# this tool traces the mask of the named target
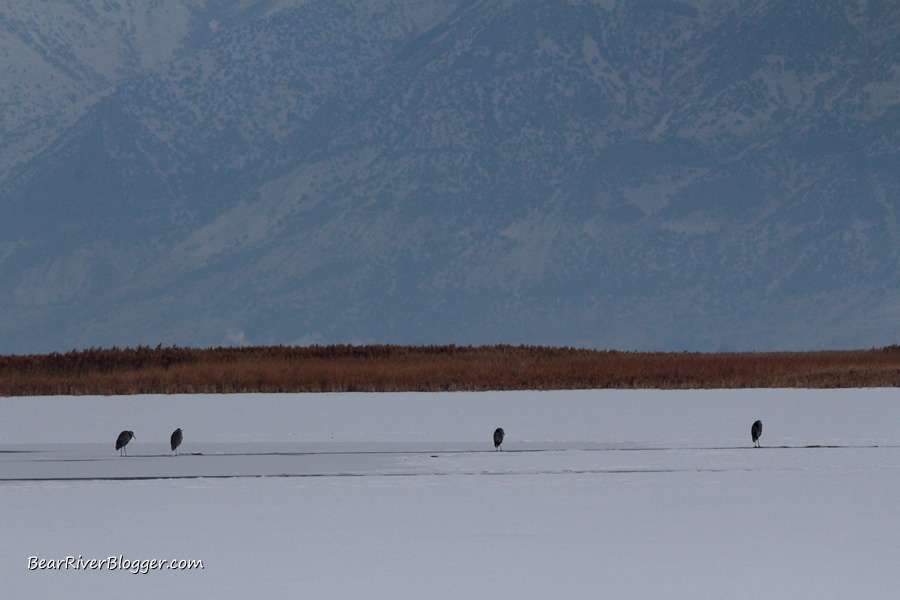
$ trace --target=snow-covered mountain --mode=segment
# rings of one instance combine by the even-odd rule
[[[98,345],[377,342],[418,343],[540,343],[626,349],[803,349],[876,346],[897,342],[900,326],[900,34],[900,4],[872,1],[671,0],[665,2],[525,0],[283,0],[44,3],[16,0],[0,8],[0,352],[36,352]]]

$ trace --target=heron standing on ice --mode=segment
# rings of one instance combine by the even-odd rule
[[[116,441],[115,449],[120,451],[120,457],[123,451],[127,457],[127,450],[125,450],[125,447],[135,435],[133,431],[124,430],[120,433]]]
[[[177,453],[177,449],[180,445],[182,441],[183,437],[182,430],[178,427],[171,435],[170,442],[171,450]]]
[[[498,428],[494,431],[493,438],[495,449],[502,451],[501,445],[505,436],[505,432],[502,428]]]
[[[761,436],[762,430],[762,424],[760,420],[756,420],[753,424],[751,428],[751,434],[753,443],[759,448],[759,443],[758,441]]]

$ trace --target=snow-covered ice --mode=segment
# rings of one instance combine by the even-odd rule
[[[0,568],[4,598],[186,597],[425,598],[891,598],[900,588],[900,391],[889,389],[842,390],[613,391],[404,394],[228,395],[0,398]],[[71,556],[85,561],[123,556],[127,560],[174,559],[203,560],[203,570],[29,570],[29,559],[58,560]],[[123,428],[136,432],[125,459],[113,449],[116,437]],[[185,431],[179,457],[168,452],[168,437],[177,426]],[[751,448],[750,427],[755,419],[763,420],[762,449]],[[502,452],[494,452],[490,435],[501,425],[507,433]]]

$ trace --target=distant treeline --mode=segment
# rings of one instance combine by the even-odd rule
[[[95,349],[38,355],[0,357],[0,396],[43,395],[84,395],[277,392],[342,392],[536,390],[617,388],[621,389],[778,388],[900,387],[900,346],[850,351],[751,353],[693,353],[629,352],[534,346],[463,346],[331,345],[302,347],[280,346],[207,348],[155,347]]]

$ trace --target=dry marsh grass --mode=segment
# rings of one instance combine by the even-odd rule
[[[256,392],[338,392],[534,390],[617,388],[624,389],[651,388],[666,389],[797,387],[812,388],[863,387],[892,387],[900,385],[900,345],[870,350],[780,353],[650,353],[533,346],[452,346],[335,345],[302,347],[283,346],[197,349],[178,347],[92,349],[43,355],[0,356],[0,396],[37,395],[227,393]]]

